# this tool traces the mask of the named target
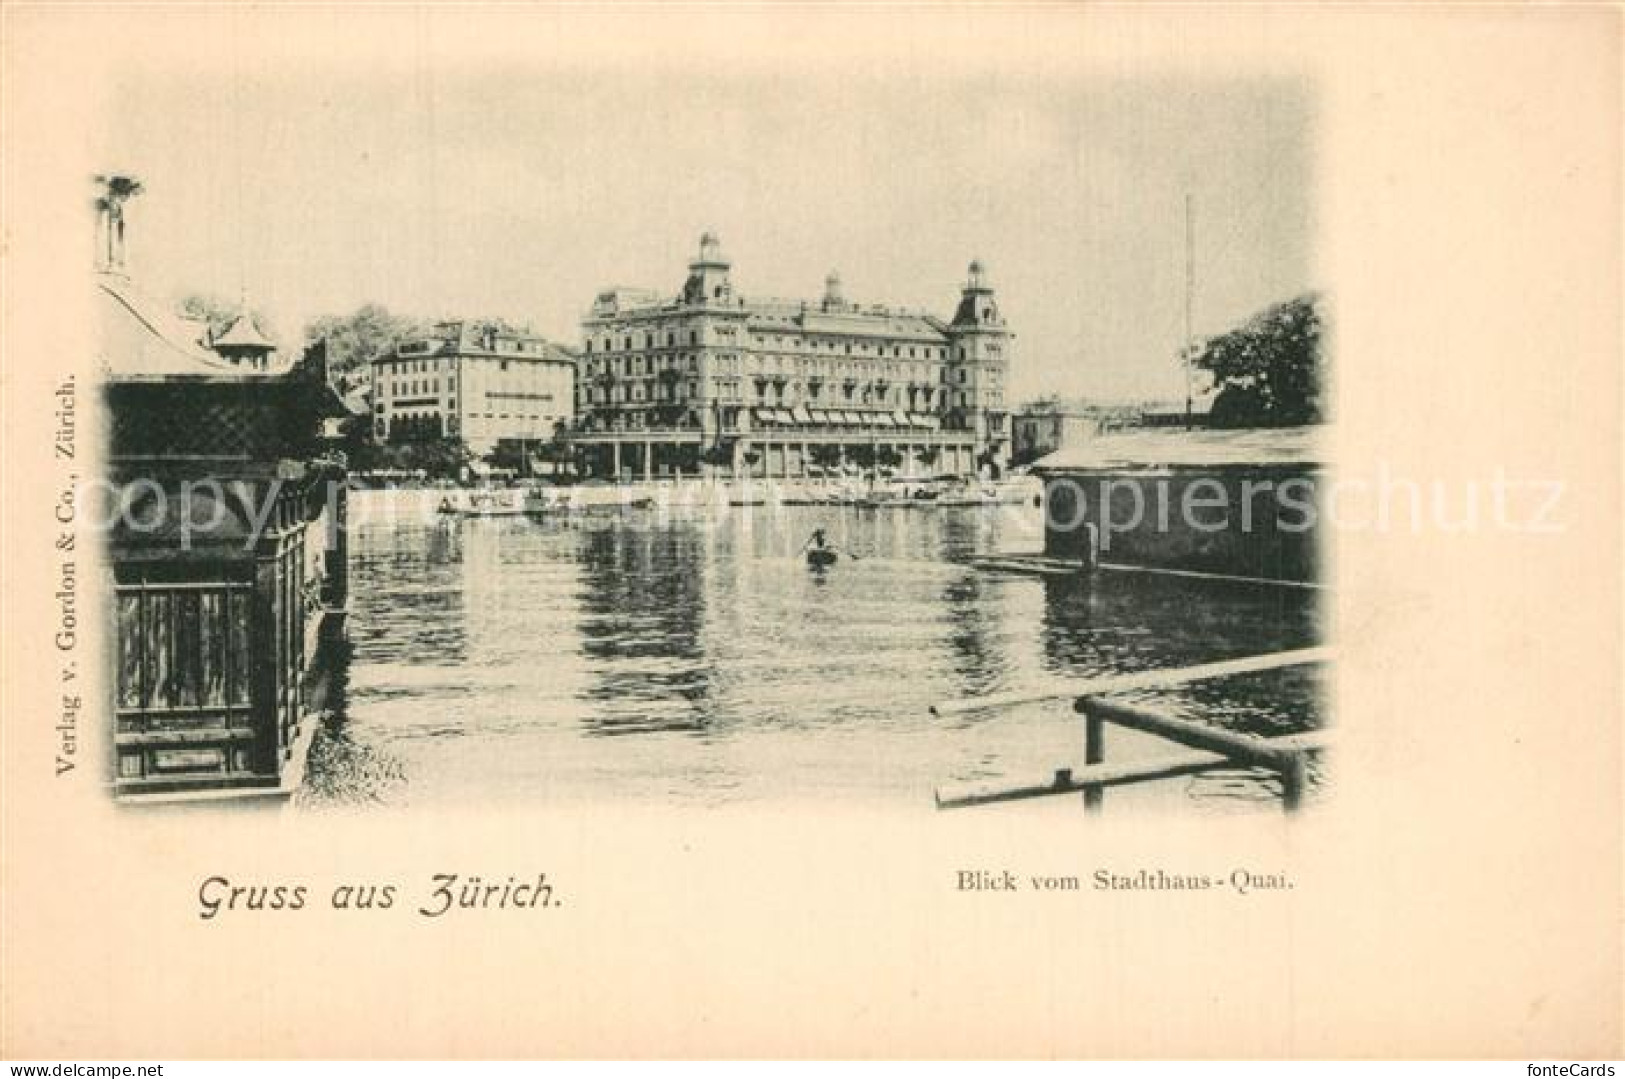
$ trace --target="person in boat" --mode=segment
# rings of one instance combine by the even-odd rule
[[[817,528],[803,546],[808,562],[817,566],[825,566],[833,564],[839,556],[854,559],[859,557],[849,551],[841,551],[827,540],[824,528]]]

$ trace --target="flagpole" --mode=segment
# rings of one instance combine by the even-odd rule
[[[1193,257],[1193,213],[1192,196],[1188,191],[1185,196],[1185,238],[1186,242],[1185,261],[1186,278],[1185,285],[1185,412],[1187,430],[1193,426],[1193,396],[1192,385],[1195,347],[1193,333],[1194,262]]]

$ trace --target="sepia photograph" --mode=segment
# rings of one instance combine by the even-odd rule
[[[589,84],[520,68],[359,80],[340,110],[329,87],[286,75],[208,83],[159,75],[125,84],[105,119],[106,171],[93,179],[108,458],[105,522],[117,618],[113,793],[123,802],[284,797],[294,807],[643,801],[676,808],[832,799],[916,810],[1065,794],[1098,810],[1108,785],[1205,812],[1298,805],[1324,788],[1317,752],[1327,743],[1317,487],[1325,463],[1329,302],[1312,270],[1314,88],[1292,79],[1069,79],[1049,85],[958,80],[901,89],[886,74],[795,79],[705,73]]]
[[[1531,1078],[1604,1074],[1625,1047],[1620,576],[1622,82],[1619,10],[1605,5],[604,4],[50,3],[0,4],[0,641],[0,1054],[21,1075],[138,1077],[254,1062],[693,1060],[1510,1061]]]

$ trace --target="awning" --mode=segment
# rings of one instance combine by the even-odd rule
[[[908,427],[912,426],[907,415],[900,410],[891,414],[891,420],[894,425],[900,427]]]
[[[877,412],[872,414],[872,418],[875,425],[879,427],[893,427],[893,422],[889,413],[883,412]]]
[[[830,422],[829,415],[825,410],[810,410],[811,422],[822,424],[826,424]]]
[[[793,411],[788,409],[775,409],[774,414],[775,418],[779,423],[787,425],[793,425],[799,422],[795,417]]]
[[[855,412],[846,411],[842,413],[843,422],[851,426],[861,426],[862,422],[861,417]]]
[[[798,405],[791,410],[792,421],[799,424],[810,424],[814,421],[809,411],[806,407]]]

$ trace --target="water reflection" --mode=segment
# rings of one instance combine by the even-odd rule
[[[545,525],[523,519],[445,520],[370,519],[354,532],[351,680],[313,757],[304,803],[368,800],[467,804],[646,800],[682,806],[834,798],[928,809],[938,784],[1008,776],[1025,780],[1077,762],[1080,725],[1067,704],[938,720],[927,709],[934,700],[1015,689],[1058,674],[1089,675],[1194,663],[1313,643],[1320,636],[1311,594],[1145,575],[1105,574],[1094,580],[991,575],[966,564],[973,553],[1037,549],[1037,516],[969,510],[885,511],[794,508],[666,515],[645,511]],[[1234,729],[1273,734],[1319,724],[1315,678],[1296,672],[1200,684],[1154,699]],[[1198,803],[1215,807],[1268,794],[1263,778],[1244,771],[1203,776],[1185,788]],[[815,526],[851,556],[826,571],[807,568],[799,549]]]

